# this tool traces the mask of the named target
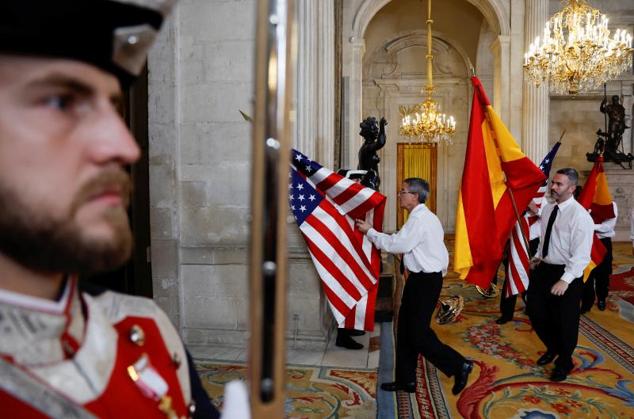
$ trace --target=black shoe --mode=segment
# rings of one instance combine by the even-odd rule
[[[364,346],[351,338],[347,335],[338,335],[336,339],[335,345],[339,347],[342,347],[347,349],[356,350],[362,349]]]
[[[459,370],[454,376],[455,382],[451,392],[455,395],[459,394],[465,387],[468,381],[469,374],[470,374],[473,368],[473,361],[466,360],[462,365]]]
[[[543,366],[548,364],[554,360],[556,356],[556,354],[550,352],[546,352],[536,361],[537,365]]]
[[[351,336],[361,336],[365,335],[366,332],[365,331],[357,330],[348,330],[348,335]]]
[[[402,384],[395,382],[390,382],[386,383],[382,383],[380,387],[383,391],[393,392],[399,390],[409,393],[414,393],[416,389],[416,384],[417,383],[413,382]]]
[[[512,320],[512,318],[510,319],[508,319],[504,317],[499,317],[495,322],[496,324],[501,325],[502,325]]]
[[[584,314],[590,311],[591,309],[591,305],[590,307],[584,306],[583,305],[580,309],[580,314]]]
[[[550,377],[550,381],[558,382],[566,380],[568,373],[568,372],[562,369],[556,367],[553,371]]]
[[[600,311],[604,311],[606,308],[606,301],[604,300],[599,300],[597,304],[598,308]]]

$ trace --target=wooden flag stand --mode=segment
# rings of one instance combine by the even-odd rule
[[[291,0],[258,0],[257,5],[255,102],[254,106],[251,211],[250,263],[249,268],[250,290],[250,333],[248,370],[252,418],[284,418],[285,386],[285,355],[287,254],[286,235],[287,198],[290,146],[289,114],[291,103],[291,57],[293,9]]]

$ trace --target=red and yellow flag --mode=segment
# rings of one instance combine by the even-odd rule
[[[524,155],[511,134],[491,106],[479,79],[475,75],[472,79],[474,91],[465,161],[459,196],[456,220],[454,263],[454,270],[460,274],[460,278],[482,287],[488,287],[502,258],[504,246],[516,221],[516,216],[513,206],[513,198],[520,215],[545,179],[545,175],[533,162]]]
[[[599,156],[596,161],[586,182],[578,198],[578,202],[585,208],[589,210],[595,224],[599,224],[608,219],[615,217],[614,209],[612,203],[613,199],[609,191],[607,180],[603,166],[603,157]],[[595,233],[593,236],[593,243],[591,251],[591,261],[584,271],[583,281],[586,281],[591,271],[602,262],[607,252],[608,251]]]

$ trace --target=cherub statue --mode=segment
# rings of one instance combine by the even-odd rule
[[[375,117],[368,117],[360,123],[361,130],[359,134],[364,138],[364,142],[359,151],[358,156],[359,160],[358,169],[368,171],[361,183],[378,191],[380,183],[380,178],[378,174],[378,164],[380,161],[377,151],[383,147],[386,142],[385,127],[387,123],[386,119],[382,117],[378,125]]]

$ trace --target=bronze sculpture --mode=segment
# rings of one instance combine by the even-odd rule
[[[626,128],[625,121],[625,109],[619,102],[619,96],[613,95],[611,104],[607,104],[607,98],[604,98],[600,107],[601,112],[606,114],[609,120],[607,133],[598,134],[606,137],[607,139],[606,148],[617,151],[622,140],[622,136]]]
[[[368,171],[360,183],[378,191],[380,184],[380,178],[378,172],[378,164],[380,161],[377,151],[383,147],[386,142],[385,127],[387,123],[386,119],[382,117],[378,125],[375,117],[368,117],[360,123],[361,130],[359,134],[364,138],[364,142],[359,151],[358,156],[359,162],[358,169]]]
[[[618,95],[613,95],[609,104],[605,95],[600,106],[600,111],[605,114],[606,120],[606,131],[598,130],[597,133],[598,137],[593,152],[587,154],[588,161],[594,162],[598,156],[602,154],[606,162],[610,161],[618,164],[625,168],[624,163],[628,164],[631,169],[634,158],[631,153],[626,154],[623,152],[622,139],[625,129],[629,128],[625,123],[625,108],[620,104]]]

